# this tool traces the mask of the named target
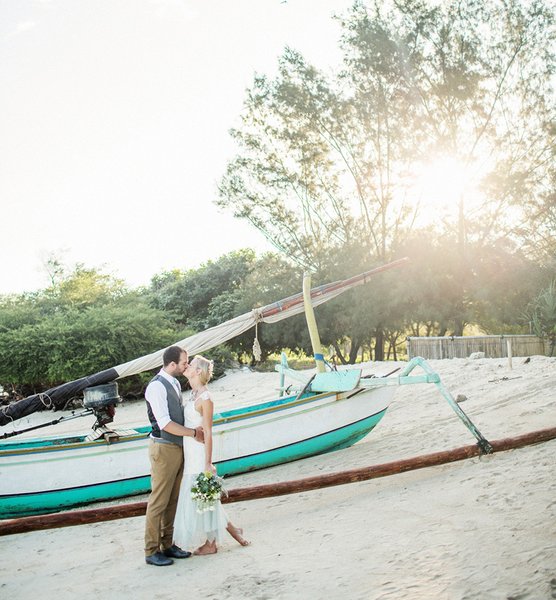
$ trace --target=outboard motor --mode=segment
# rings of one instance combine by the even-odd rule
[[[83,403],[85,407],[91,409],[97,418],[97,420],[93,426],[95,430],[113,421],[115,413],[115,405],[122,401],[118,393],[118,385],[115,381],[110,383],[86,388],[83,390],[84,394]]]

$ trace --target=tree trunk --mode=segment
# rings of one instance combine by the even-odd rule
[[[352,340],[351,346],[349,354],[349,364],[355,364],[360,347],[360,342],[356,341],[357,340]]]
[[[397,342],[398,335],[390,334],[387,337],[388,347],[386,360],[390,360],[391,355],[393,355],[393,360],[397,360],[396,344]]]
[[[397,352],[396,350],[397,336],[395,336],[389,339],[389,340],[388,361],[390,358],[390,353],[392,352],[394,361],[397,361]]]
[[[375,361],[384,361],[384,331],[380,327],[375,330]]]
[[[336,341],[335,343],[334,341],[333,346],[336,352],[336,354],[340,360],[341,364],[345,365],[349,363],[348,362],[344,357],[339,345]]]

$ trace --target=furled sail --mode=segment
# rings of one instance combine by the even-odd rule
[[[86,377],[50,389],[45,392],[30,396],[0,409],[0,426],[4,425],[44,408],[61,408],[65,402],[87,387],[98,385],[160,367],[165,348],[158,351]],[[299,293],[281,300],[251,311],[203,331],[178,341],[173,344],[185,348],[190,355],[198,354],[221,344],[243,333],[261,322],[274,323],[298,314],[304,311],[303,294]],[[316,287],[311,290],[312,305],[316,307],[350,289],[366,283],[377,274],[406,263],[408,259],[403,258],[347,279]]]

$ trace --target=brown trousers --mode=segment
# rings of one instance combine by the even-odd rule
[[[171,546],[173,542],[174,520],[183,472],[183,447],[173,444],[159,443],[151,440],[149,444],[149,455],[151,466],[151,493],[147,502],[145,533],[145,556],[149,556],[159,551],[163,551]]]

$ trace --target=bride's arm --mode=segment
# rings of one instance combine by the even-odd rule
[[[216,469],[212,463],[212,443],[213,439],[212,435],[213,421],[213,403],[211,399],[207,397],[202,402],[202,424],[204,433],[205,453],[205,471],[216,473]]]

